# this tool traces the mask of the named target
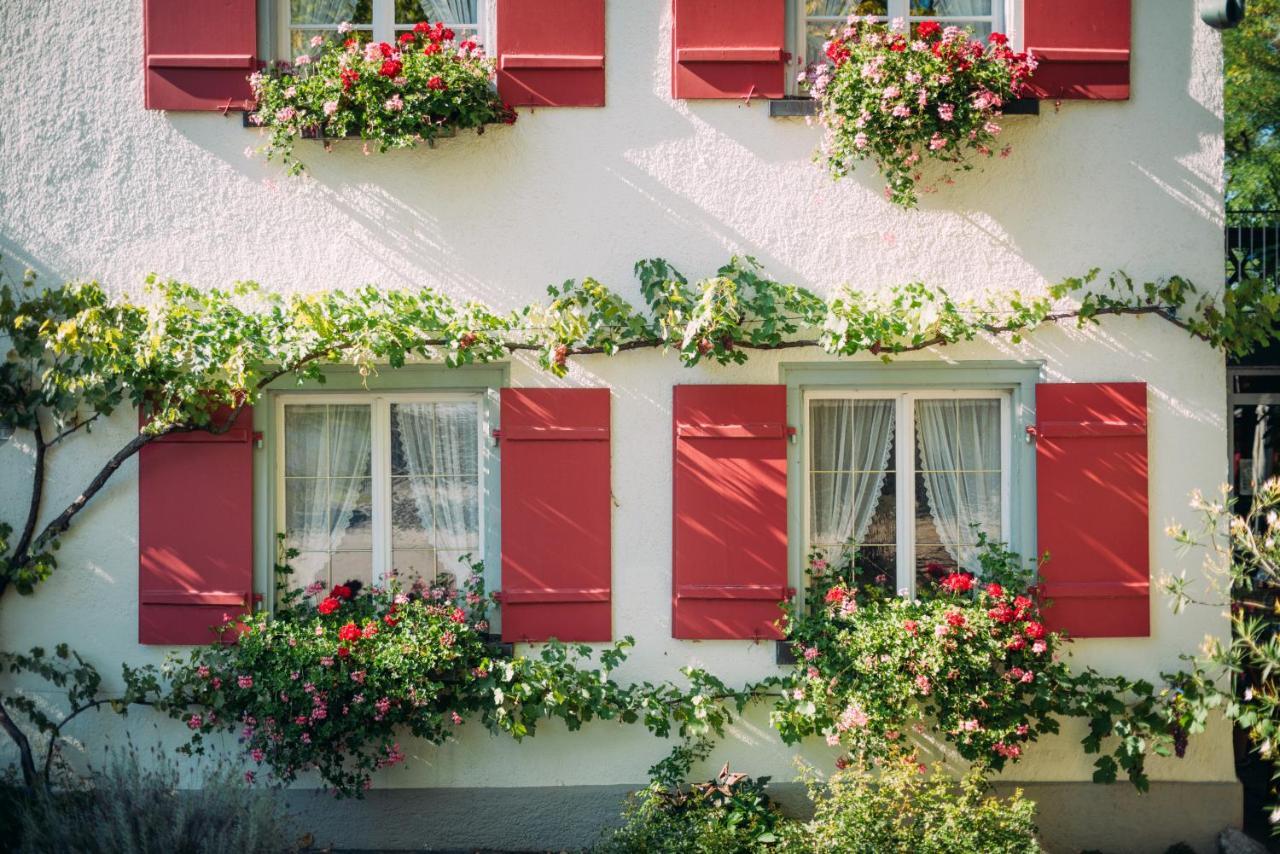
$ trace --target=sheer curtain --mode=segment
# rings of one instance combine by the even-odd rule
[[[921,400],[916,403],[916,429],[921,468],[931,518],[947,552],[960,567],[976,568],[975,528],[995,537],[1001,536],[1000,401],[988,399]]]
[[[301,24],[334,25],[350,19],[356,8],[356,0],[291,0],[291,22],[296,25]]]
[[[980,17],[990,15],[993,0],[935,0],[932,14],[939,16],[976,16]]]
[[[348,548],[370,548],[371,544],[359,543],[353,527],[369,536],[369,525],[367,501],[370,473],[370,407],[361,405],[304,405],[285,406],[286,480],[286,535],[290,544],[311,558],[305,562],[315,565],[317,560],[327,576],[328,555],[350,537]],[[356,519],[359,512],[366,518]]]
[[[419,0],[424,16],[431,22],[441,21],[452,24],[475,25],[478,21],[477,4],[479,0]]]
[[[810,465],[815,480],[812,492],[812,539],[815,544],[839,544],[862,541],[874,516],[890,460],[894,427],[894,400],[813,400],[810,407],[812,440]]]
[[[421,526],[427,533],[431,546],[438,550],[460,550],[474,547],[479,528],[476,507],[478,413],[475,404],[467,403],[417,404],[394,404],[392,413],[403,454],[403,471],[411,490]]]

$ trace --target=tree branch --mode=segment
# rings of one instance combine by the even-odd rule
[[[34,791],[39,781],[37,776],[30,742],[19,726],[13,721],[3,703],[0,701],[0,725],[14,742],[19,751],[20,763],[24,784],[28,791]]]
[[[47,447],[52,447],[81,429],[86,428],[98,419],[103,413],[97,412],[83,421],[78,420],[71,426],[55,435],[47,444]]]
[[[14,551],[14,555],[19,558],[26,554],[31,544],[40,511],[45,475],[45,460],[47,445],[44,439],[42,426],[37,412],[33,422],[32,431],[35,443],[35,457],[33,473],[33,480],[27,518],[21,535]]]

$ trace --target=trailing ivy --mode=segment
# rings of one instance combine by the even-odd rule
[[[1235,356],[1243,355],[1275,337],[1280,320],[1280,295],[1264,280],[1250,277],[1218,298],[1178,276],[1140,283],[1121,273],[1102,279],[1097,270],[1050,285],[1043,295],[1007,293],[976,300],[954,298],[944,289],[913,282],[872,293],[845,285],[826,300],[812,291],[769,278],[754,259],[735,257],[710,277],[693,283],[661,258],[636,263],[643,310],[594,279],[570,280],[548,289],[548,300],[511,311],[497,311],[477,301],[458,301],[435,289],[385,290],[374,286],[287,296],[265,291],[252,282],[212,290],[150,276],[145,302],[112,296],[95,282],[73,282],[42,290],[30,274],[18,285],[0,281],[0,327],[12,345],[0,369],[0,426],[31,431],[35,452],[33,486],[26,521],[0,525],[0,595],[10,584],[27,594],[55,569],[57,539],[118,468],[144,445],[167,432],[228,429],[235,414],[279,379],[323,382],[327,365],[352,364],[366,377],[422,359],[453,367],[500,360],[526,350],[557,377],[567,373],[571,357],[655,348],[676,353],[683,364],[742,364],[750,351],[813,347],[837,356],[874,355],[888,362],[894,355],[992,336],[1006,336],[1015,343],[1046,323],[1096,324],[1102,317],[1154,315]],[[46,452],[125,403],[148,411],[148,426],[113,454],[71,503],[40,526]]]

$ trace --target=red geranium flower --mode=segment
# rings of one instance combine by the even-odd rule
[[[974,582],[974,577],[967,573],[952,573],[945,578],[940,582],[940,586],[951,593],[958,594],[966,592],[972,589]]]
[[[353,594],[351,588],[346,585],[336,585],[331,591],[330,596],[347,600],[351,599]]]
[[[459,607],[455,607],[450,615],[451,621],[455,623],[464,623],[466,617],[465,612]]]
[[[894,52],[905,52],[906,48],[906,42],[900,39],[893,42],[890,46],[890,50]]]
[[[825,601],[828,603],[842,602],[847,594],[843,588],[838,586],[830,588],[825,596]]]
[[[940,32],[942,28],[937,22],[931,21],[926,21],[918,25],[917,32],[921,38],[926,39]]]
[[[1008,38],[1005,34],[998,32],[994,32],[989,35],[988,40],[990,43],[998,45],[1006,45],[1008,42]]]
[[[392,46],[384,41],[379,44],[379,50],[384,58],[389,58],[394,50]]]
[[[947,612],[946,621],[950,625],[956,627],[963,627],[966,623],[966,619],[963,613],[956,611]]]
[[[358,640],[361,636],[361,629],[352,622],[349,622],[340,628],[338,634],[339,639],[345,641],[353,641]]]
[[[317,606],[318,612],[324,615],[330,615],[340,607],[340,600],[331,596],[324,599]]]
[[[988,584],[985,589],[986,593],[993,598],[999,598],[1003,596],[1004,592],[1001,585],[993,582]]]
[[[402,44],[406,44],[414,41],[415,37],[414,32],[404,32],[399,38],[399,42]]]
[[[401,62],[397,60],[385,59],[379,69],[379,75],[390,78],[399,76],[403,67]]]
[[[424,34],[430,31],[431,27],[426,21],[416,23],[413,28],[413,32],[421,34]]]
[[[434,75],[428,81],[428,88],[439,91],[443,90],[447,87],[444,81],[439,75]]]
[[[359,80],[360,75],[355,69],[347,68],[341,71],[340,75],[342,86],[345,91],[349,91],[352,85]]]
[[[1027,637],[1033,640],[1043,639],[1046,634],[1046,629],[1044,625],[1038,622],[1028,622],[1025,627],[1024,632]]]
[[[341,658],[347,658],[350,654],[350,650],[345,646],[339,646],[337,649],[337,655]]]
[[[426,55],[430,56],[440,52],[441,48],[439,44],[435,42],[430,42],[424,47],[423,52]]]
[[[384,623],[389,627],[394,627],[398,622],[396,618],[390,614],[386,614],[383,618]]]
[[[988,611],[988,616],[997,623],[1006,624],[1013,622],[1017,616],[1016,611],[1006,603],[1003,603]]]

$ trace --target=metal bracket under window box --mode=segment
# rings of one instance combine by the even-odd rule
[[[502,642],[500,634],[486,633],[483,636],[485,645],[499,656],[509,658],[514,657],[514,643]]]
[[[817,100],[802,96],[790,96],[769,101],[770,116],[774,118],[810,117],[818,115]],[[1033,98],[1020,98],[1011,101],[1004,106],[1003,113],[1007,115],[1040,115],[1040,100]]]

